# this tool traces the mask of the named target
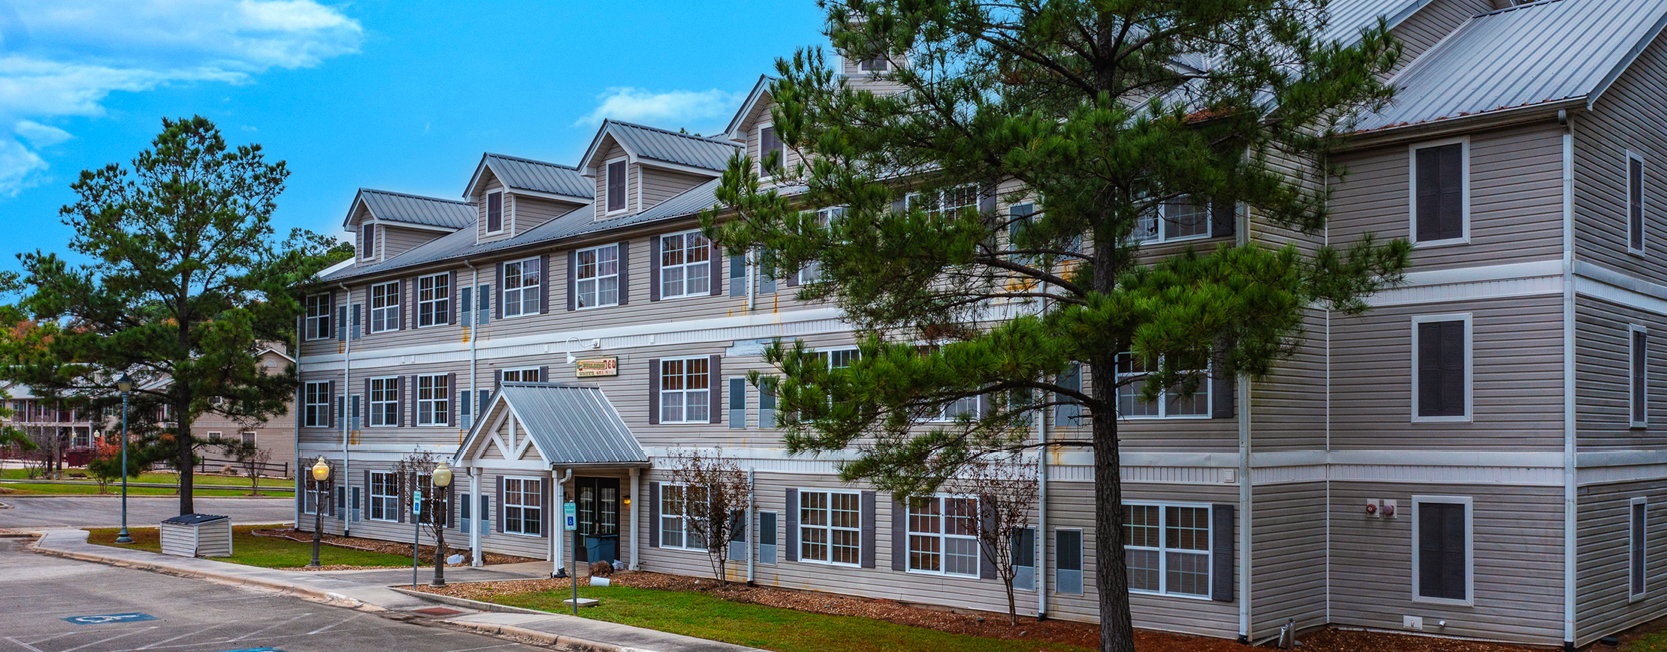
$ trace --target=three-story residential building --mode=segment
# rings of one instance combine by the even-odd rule
[[[1141,403],[1131,386],[1120,403],[1131,589],[1137,626],[1262,641],[1292,619],[1301,627],[1333,624],[1545,644],[1583,644],[1667,613],[1667,421],[1651,405],[1667,394],[1651,333],[1667,332],[1667,174],[1667,45],[1658,41],[1667,4],[1602,0],[1338,0],[1330,38],[1345,40],[1382,17],[1407,46],[1394,105],[1364,120],[1340,161],[1351,173],[1331,181],[1333,222],[1314,238],[1279,231],[1250,211],[1172,206],[1140,236],[1154,253],[1225,242],[1344,244],[1368,233],[1415,242],[1408,284],[1372,297],[1373,311],[1355,318],[1313,309],[1303,347],[1272,376],[1249,383],[1215,378],[1193,398]],[[460,470],[451,524],[470,548],[547,559],[559,567],[591,537],[619,537],[615,557],[637,568],[699,575],[710,570],[685,525],[688,493],[656,466],[676,447],[720,447],[753,474],[757,509],[733,572],[765,584],[999,611],[1006,599],[954,495],[908,509],[881,493],[838,481],[835,456],[788,457],[774,428],[776,403],[744,381],[769,340],[802,338],[838,365],[854,340],[835,308],[794,298],[801,273],[778,275],[712,247],[697,225],[729,157],[783,151],[770,122],[768,86],[761,80],[723,135],[704,137],[607,121],[575,167],[486,154],[457,201],[361,190],[343,225],[359,239],[360,257],[323,275],[328,291],[309,298],[301,351],[300,459],[327,457],[336,473],[321,495],[303,478],[297,512],[324,511],[328,531],[400,540],[410,536],[398,498],[416,482],[390,470],[415,448],[454,457]],[[1019,584],[1031,613],[1082,621],[1096,618],[1091,458],[1057,449],[1037,460],[1046,487]],[[1022,214],[1032,208],[975,192],[938,197],[938,204]],[[843,62],[849,83],[885,91],[887,61]],[[1080,414],[1062,407],[1037,420],[1036,437],[1072,437]],[[566,537],[556,515],[569,500],[577,505],[578,536]]]

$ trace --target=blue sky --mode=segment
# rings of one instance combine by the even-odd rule
[[[18,251],[66,251],[70,234],[57,215],[79,170],[130,160],[159,131],[161,118],[201,114],[216,122],[232,143],[261,143],[270,158],[287,160],[292,172],[274,223],[281,233],[296,225],[335,236],[356,188],[371,187],[457,199],[483,151],[575,164],[604,116],[709,134],[721,130],[759,75],[796,48],[823,43],[813,0],[692,2],[561,0],[557,2],[460,3],[366,0],[0,0],[0,221],[7,240],[0,248],[0,269],[16,269]]]

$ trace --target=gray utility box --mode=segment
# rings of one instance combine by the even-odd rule
[[[228,516],[189,514],[174,517],[163,521],[160,526],[161,551],[165,554],[189,557],[230,557],[233,553],[231,524]]]

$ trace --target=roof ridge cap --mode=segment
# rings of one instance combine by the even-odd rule
[[[559,168],[572,171],[577,171],[578,167],[568,165],[533,159],[518,156],[488,152],[482,154],[487,157],[491,157],[514,160],[529,163]]]
[[[704,141],[731,147],[740,147],[741,145],[735,142],[711,137],[694,135],[686,133],[676,132],[661,128],[618,120],[609,118],[605,121],[615,124],[651,131],[663,133],[669,135],[695,140]]]
[[[377,189],[373,188],[362,187],[358,189],[362,193],[367,192],[388,195],[392,195],[430,201],[463,205],[474,205],[473,202],[466,202],[458,200],[453,200],[402,192]]]
[[[1476,18],[1501,14],[1537,6],[1541,6],[1548,5],[1565,1],[1566,0],[1534,0],[1532,1],[1482,13],[1472,17],[1472,21]]]

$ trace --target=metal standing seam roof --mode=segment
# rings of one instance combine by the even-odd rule
[[[568,385],[549,383],[504,383],[495,394],[508,404],[547,462],[554,465],[599,464],[646,464],[648,456],[600,388],[593,386]],[[476,425],[477,431],[486,427],[486,420]]]
[[[343,224],[349,225],[358,204],[362,202],[378,220],[442,227],[450,229],[460,229],[468,226],[476,220],[478,210],[473,203],[427,197],[403,193],[361,188],[354,204]]]
[[[1374,25],[1380,17],[1385,19],[1389,27],[1393,28],[1435,0],[1332,0],[1327,8],[1330,20],[1321,34],[1321,39],[1339,42],[1344,45],[1353,45],[1359,42],[1361,30]]]
[[[614,136],[622,146],[634,153],[637,157],[717,171],[725,170],[730,159],[742,145],[732,142],[674,132],[630,123],[608,120],[603,129]]]
[[[1544,0],[1476,16],[1406,67],[1390,81],[1398,88],[1394,105],[1365,118],[1355,130],[1368,131],[1582,98],[1591,102],[1662,28],[1667,16],[1667,2],[1640,3],[1635,0]]]
[[[527,190],[583,198],[593,198],[595,190],[595,182],[582,176],[575,167],[498,154],[486,153],[482,162],[489,164],[501,183],[513,190]]]

